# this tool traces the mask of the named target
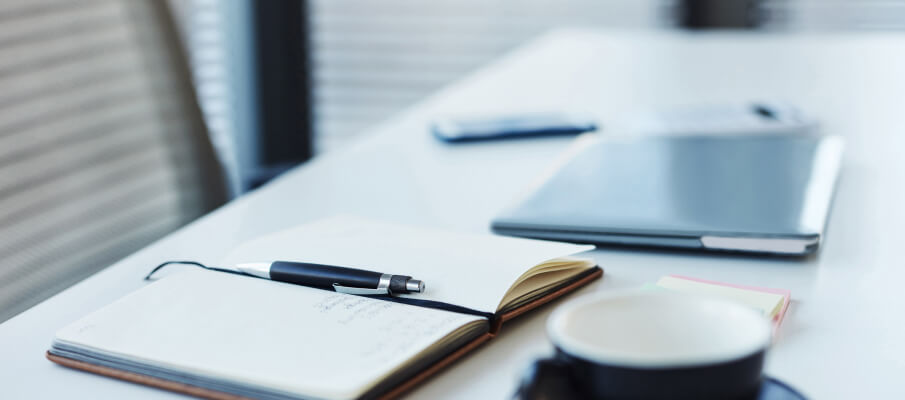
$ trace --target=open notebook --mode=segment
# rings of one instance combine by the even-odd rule
[[[276,399],[310,398],[335,399],[395,397],[497,334],[504,322],[602,276],[602,270],[589,260],[567,256],[592,247],[485,235],[458,234],[400,226],[350,217],[335,217],[274,234],[243,244],[223,259],[223,265],[266,260],[293,260],[338,265],[409,275],[423,280],[428,287],[425,293],[394,298],[357,296],[214,271],[194,270],[173,273],[81,319],[59,331],[47,355],[51,360],[68,366],[204,397],[219,398],[246,397]]]

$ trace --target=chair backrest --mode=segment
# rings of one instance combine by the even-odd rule
[[[196,102],[185,58],[166,3],[160,0],[3,0],[0,4],[0,322],[12,316],[144,246],[223,203],[228,195]]]

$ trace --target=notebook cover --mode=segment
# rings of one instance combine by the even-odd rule
[[[502,324],[582,287],[599,278],[603,275],[603,270],[599,267],[594,267],[574,281],[542,297],[499,316],[491,327],[491,331],[476,338],[394,388],[378,397],[383,400],[394,399],[411,390],[432,376],[438,373],[497,335]],[[51,361],[60,365],[131,382],[206,399],[221,400],[238,400],[247,398],[227,393],[149,376],[83,362],[60,356],[47,352],[46,357]]]

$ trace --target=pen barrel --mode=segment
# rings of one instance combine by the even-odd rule
[[[382,273],[351,268],[309,263],[278,261],[271,264],[269,277],[273,280],[308,286],[312,286],[332,290],[335,283],[345,286],[364,288],[377,288]]]

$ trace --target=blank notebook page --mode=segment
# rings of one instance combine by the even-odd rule
[[[140,360],[147,364],[171,368],[177,366],[179,370],[293,394],[324,398],[354,398],[418,353],[462,326],[482,318],[465,315],[223,273],[200,270],[188,270],[167,277],[117,301],[61,330],[56,337],[57,343],[86,348],[127,361]]]

